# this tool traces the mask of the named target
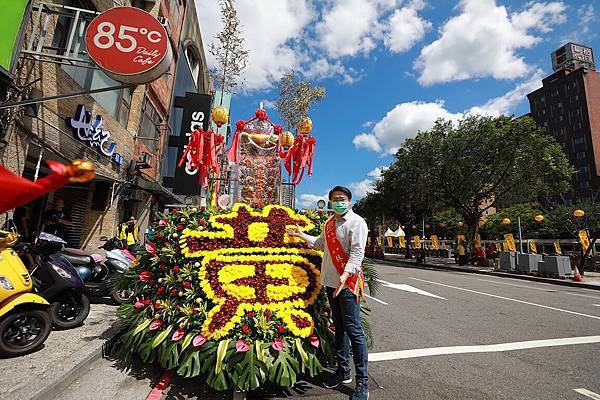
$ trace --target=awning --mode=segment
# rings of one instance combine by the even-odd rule
[[[136,187],[143,190],[150,192],[157,195],[161,201],[166,203],[173,202],[184,204],[184,199],[180,196],[176,195],[171,191],[165,187],[160,184],[160,183],[141,175],[138,175],[136,181]]]

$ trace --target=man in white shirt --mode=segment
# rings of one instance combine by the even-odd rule
[[[315,248],[324,251],[321,269],[321,276],[327,292],[332,311],[335,330],[335,349],[338,366],[336,373],[324,380],[324,387],[333,388],[342,383],[352,383],[349,356],[349,341],[352,347],[356,376],[356,388],[351,398],[353,400],[368,400],[368,375],[367,371],[368,355],[366,341],[360,318],[360,297],[363,287],[362,266],[368,233],[368,226],[364,219],[353,212],[350,206],[352,196],[350,190],[341,186],[337,186],[329,192],[329,200],[335,215],[327,221],[325,228],[318,238],[305,234],[297,227],[289,230],[288,234],[305,240]]]

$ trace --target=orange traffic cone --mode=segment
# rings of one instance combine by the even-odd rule
[[[574,270],[574,277],[573,279],[577,282],[582,282],[583,280],[583,276],[581,275],[580,274],[577,267],[575,267]]]

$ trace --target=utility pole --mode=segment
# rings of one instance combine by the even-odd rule
[[[519,248],[521,253],[523,253],[522,239],[522,235],[521,222],[520,215],[518,218],[519,242]]]

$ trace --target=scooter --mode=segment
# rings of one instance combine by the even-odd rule
[[[63,249],[66,242],[59,237],[42,232],[35,244],[28,247],[26,251],[35,256],[37,260],[30,273],[33,278],[35,291],[47,300],[50,304],[49,310],[54,326],[59,329],[69,329],[80,325],[87,317],[90,311],[90,302],[85,293],[85,285],[73,265],[60,253]]]
[[[49,304],[44,298],[31,292],[33,286],[31,277],[23,263],[13,248],[18,238],[16,234],[5,231],[0,231],[0,352],[2,356],[14,357],[30,353],[40,347],[48,337],[52,328],[52,321],[48,310]]]
[[[118,290],[113,283],[113,279],[124,272],[135,259],[133,255],[126,250],[121,249],[122,245],[120,240],[106,240],[106,243],[99,248],[106,250],[106,258],[99,254],[88,252],[82,250],[70,248],[65,248],[61,253],[76,269],[79,275],[85,283],[86,293],[88,296],[99,297],[110,296],[116,303],[121,304],[129,300],[134,293],[127,290]]]

